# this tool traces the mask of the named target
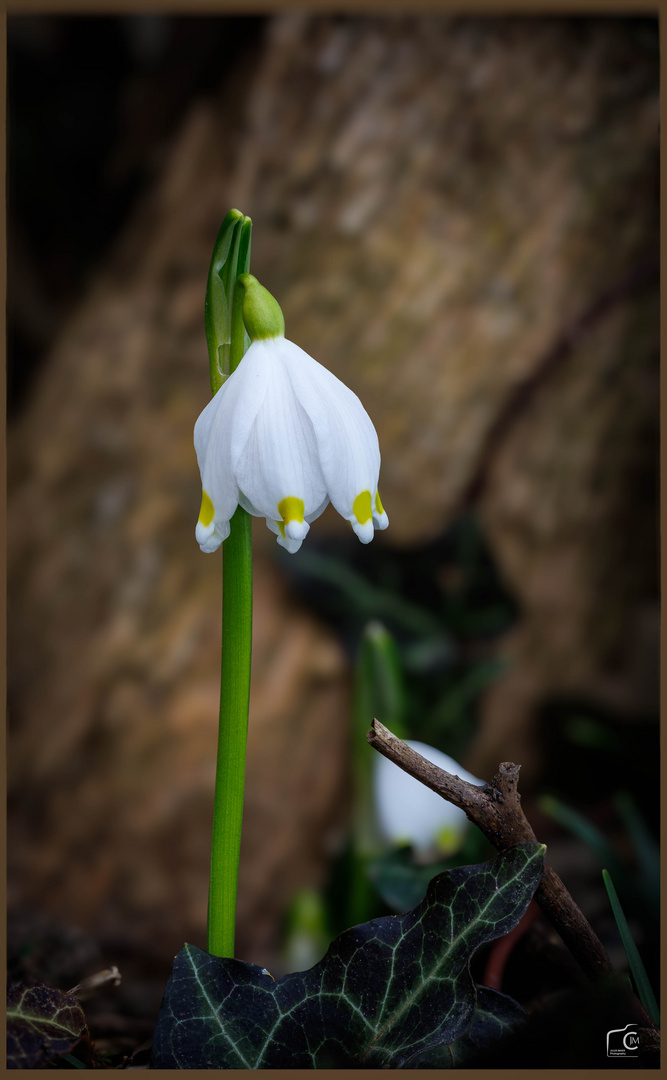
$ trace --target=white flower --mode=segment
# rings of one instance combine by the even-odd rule
[[[374,791],[377,821],[382,834],[393,843],[411,843],[417,853],[425,853],[435,849],[446,855],[452,854],[460,847],[469,823],[464,811],[450,803],[383,756],[378,755],[375,762]],[[438,767],[472,784],[480,785],[484,783],[466,771],[454,760],[437,749],[418,741],[408,741],[407,745]]]
[[[298,550],[312,523],[331,502],[364,544],[373,539],[374,528],[384,529],[389,524],[377,491],[380,465],[379,443],[373,424],[357,396],[299,347],[278,334],[254,340],[235,371],[227,379],[197,419],[194,440],[204,493],[195,536],[203,552],[214,552],[229,534],[231,518],[239,503],[252,515],[265,517],[270,530],[277,534],[278,543],[292,554]]]

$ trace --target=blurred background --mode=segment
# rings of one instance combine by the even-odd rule
[[[373,717],[450,755],[480,779],[491,780],[501,760],[520,762],[524,806],[554,865],[622,968],[624,960],[599,871],[608,864],[650,974],[657,973],[658,683],[658,32],[652,18],[321,17],[287,13],[271,17],[8,17],[8,260],[9,868],[10,976],[68,987],[108,963],[118,963],[125,982],[96,1005],[110,1052],[128,1052],[151,1031],[173,956],[185,940],[204,946],[219,681],[221,556],[203,556],[193,538],[201,494],[191,429],[210,395],[202,310],[208,264],[220,221],[232,205],[253,217],[252,272],[278,297],[290,337],[357,391],[377,427],[383,457],[380,488],[391,526],[365,548],[330,508],[313,527],[299,555],[285,556],[262,521],[255,521],[254,649],[237,954],[278,974],[312,964],[343,925],[418,902],[426,859],[360,830],[360,806],[372,811],[373,765],[363,734]],[[490,857],[471,833],[458,851],[432,849],[439,864]]]

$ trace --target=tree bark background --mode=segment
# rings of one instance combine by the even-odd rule
[[[251,58],[187,107],[155,183],[140,201],[54,343],[24,409],[9,432],[9,498],[10,904],[35,904],[100,934],[169,959],[185,938],[201,942],[204,933],[219,671],[220,565],[197,551],[193,534],[200,497],[191,428],[209,396],[202,302],[212,243],[225,210],[235,205],[254,219],[252,271],[280,299],[288,335],[357,391],[377,426],[383,457],[381,488],[391,525],[373,544],[410,546],[438,536],[472,498],[500,572],[521,606],[521,622],[499,645],[511,668],[481,703],[478,732],[465,765],[483,778],[507,758],[523,763],[522,783],[537,785],[541,768],[535,716],[548,697],[577,692],[630,717],[657,708],[656,477],[658,368],[657,189],[658,65],[643,23],[616,19],[282,16],[268,19]],[[273,967],[280,919],[298,885],[321,884],[345,823],[348,672],[341,644],[293,599],[276,563],[273,537],[256,521],[255,643],[237,955]],[[328,510],[311,532],[343,534],[344,523]]]

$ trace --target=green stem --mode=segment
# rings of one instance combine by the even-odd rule
[[[211,858],[207,948],[212,955],[234,957],[236,905],[243,808],[250,680],[252,629],[252,556],[250,515],[239,505],[231,520],[229,537],[223,542],[223,600],[220,711]],[[242,318],[243,289],[236,287],[237,275],[248,272],[251,222],[240,215],[229,223],[234,232],[221,265],[211,268],[224,287],[224,328],[213,341],[209,330],[215,320],[207,321],[212,391],[216,392],[226,374],[220,362],[222,351],[229,349],[229,373],[235,370],[245,351],[247,341]],[[207,309],[217,303],[208,278]]]
[[[221,957],[234,957],[236,902],[243,808],[250,678],[252,621],[252,571],[251,516],[239,505],[231,521],[231,531],[223,546],[223,623],[220,713],[215,791],[208,920],[208,952]]]

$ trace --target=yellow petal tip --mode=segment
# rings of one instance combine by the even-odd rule
[[[371,519],[372,514],[371,503],[371,497],[369,489],[360,493],[355,499],[353,505],[353,512],[359,524],[364,524]]]
[[[214,506],[208,494],[203,490],[201,505],[199,515],[199,522],[205,527],[210,525],[214,516]]]
[[[278,504],[278,511],[285,525],[291,521],[302,523],[304,519],[304,503],[302,499],[295,497],[289,496],[282,499]]]

